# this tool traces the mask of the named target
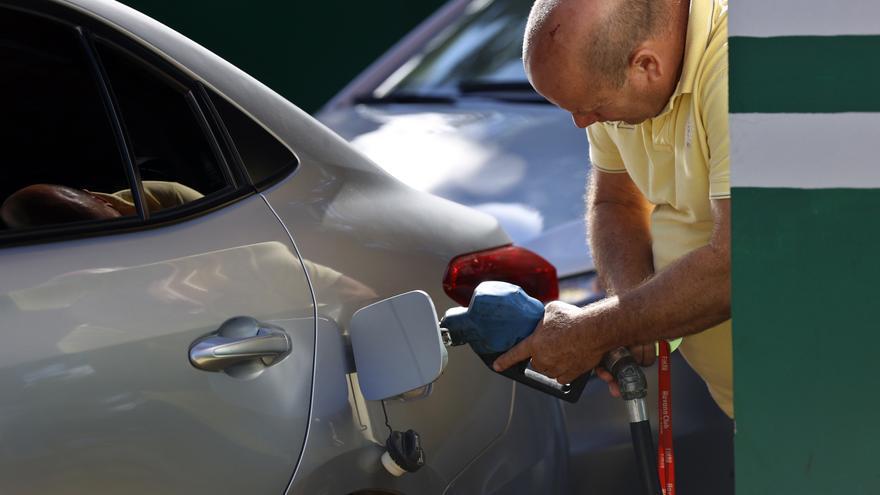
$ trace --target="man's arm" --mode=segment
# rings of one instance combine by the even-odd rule
[[[619,338],[628,343],[639,343],[645,339],[674,338],[694,334],[716,325],[730,318],[730,199],[716,199],[711,201],[714,226],[709,243],[678,259],[646,283],[619,297],[609,306],[614,307],[615,316],[604,324],[613,326],[616,320],[620,321],[619,337],[600,335],[602,341],[610,342]],[[634,326],[640,319],[649,324],[649,328],[639,329]],[[643,313],[635,319],[632,313]]]
[[[654,274],[653,257],[650,230],[650,216],[653,208],[627,173],[605,173],[593,167],[587,197],[587,205],[590,248],[596,268],[605,291],[610,296],[623,294],[644,282]],[[654,342],[631,346],[630,350],[636,361],[645,366],[652,365],[656,358]],[[619,396],[619,387],[611,374],[600,367],[597,371],[598,376],[609,384],[610,393],[614,396]]]
[[[589,236],[591,251],[596,268],[608,295],[620,295],[637,286],[652,276],[654,272],[649,222],[652,208],[627,173],[605,173],[593,168],[587,198]]]
[[[544,319],[534,333],[496,361],[495,369],[500,371],[531,356],[533,369],[564,383],[570,382],[585,372],[597,366],[604,353],[617,346],[640,344],[698,333],[730,318],[730,201],[726,199],[712,200],[714,227],[709,243],[685,255],[644,283],[624,294],[611,297],[581,309],[556,301],[547,306]]]

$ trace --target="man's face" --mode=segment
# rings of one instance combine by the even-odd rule
[[[534,88],[549,101],[570,114],[577,127],[584,128],[596,122],[625,122],[629,124],[639,124],[658,115],[665,108],[668,98],[663,91],[662,81],[652,80],[644,76],[643,72],[634,68],[627,71],[627,76],[623,86],[616,87],[608,82],[605,76],[589,74],[577,59],[564,52],[557,52],[553,57],[526,64],[526,72]]]
[[[630,124],[638,124],[659,114],[666,105],[666,101],[651,87],[631,78],[627,79],[622,87],[616,88],[581,71],[570,69],[549,73],[538,71],[531,71],[530,78],[537,91],[551,102],[571,114],[575,125],[580,128],[585,128],[596,122],[621,121]]]

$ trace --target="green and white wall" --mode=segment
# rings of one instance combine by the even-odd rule
[[[736,413],[736,481],[739,494],[880,494],[880,3],[876,0],[731,0],[729,15],[731,168],[733,191],[733,294]]]

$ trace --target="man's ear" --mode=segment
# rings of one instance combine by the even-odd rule
[[[660,79],[663,74],[660,58],[658,53],[649,47],[643,45],[636,48],[631,55],[629,67],[630,75],[646,82],[652,82]]]

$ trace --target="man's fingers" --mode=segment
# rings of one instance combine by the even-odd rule
[[[597,375],[601,379],[607,383],[611,383],[614,382],[614,378],[611,373],[604,368],[598,367],[595,370]]]
[[[640,345],[629,348],[638,364],[645,367],[650,366],[653,364],[656,358],[656,343],[649,344]]]
[[[614,397],[619,398],[620,394],[619,386],[617,382],[613,376],[608,370],[603,367],[596,367],[595,370],[597,376],[608,384],[609,389],[609,393]]]
[[[531,338],[527,338],[509,350],[504,354],[495,360],[493,364],[493,369],[497,372],[502,372],[515,364],[525,360],[531,357]]]
[[[533,358],[530,362],[529,366],[532,370],[549,377],[556,376],[552,374],[552,366],[543,363]]]
[[[656,347],[656,342],[648,345],[644,346],[644,353],[643,358],[642,365],[647,367],[653,365],[657,358]]]
[[[563,375],[556,378],[556,380],[559,384],[564,385],[569,384],[578,378],[578,376],[576,375]]]
[[[621,396],[619,385],[616,381],[608,384],[609,388],[609,392],[613,397],[618,398]]]

